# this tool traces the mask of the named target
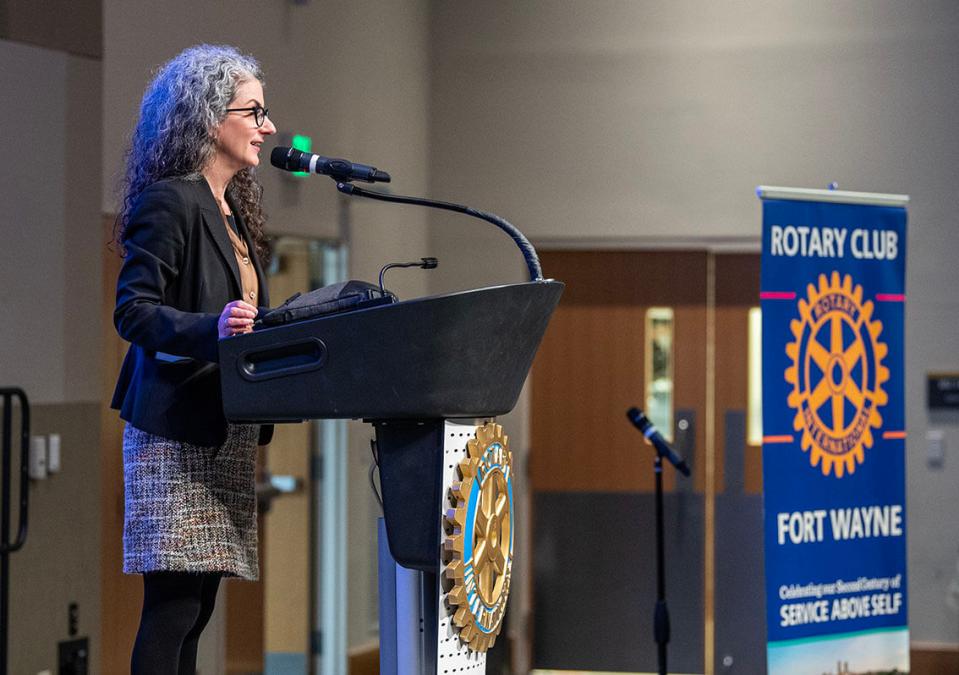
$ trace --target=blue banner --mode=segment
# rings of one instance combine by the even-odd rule
[[[849,672],[908,672],[905,481],[904,333],[906,212],[900,207],[766,198],[763,202],[763,237],[761,286],[764,519],[768,670],[776,675]]]

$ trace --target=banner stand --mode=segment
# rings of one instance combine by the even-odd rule
[[[764,527],[768,672],[776,674],[871,672],[909,672],[906,563],[904,350],[906,212],[909,196],[761,186],[757,190],[763,209],[761,304],[762,322]]]

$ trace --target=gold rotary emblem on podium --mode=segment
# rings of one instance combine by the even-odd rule
[[[475,437],[467,443],[467,457],[459,465],[461,480],[453,483],[450,494],[452,506],[445,516],[452,533],[446,538],[445,549],[450,558],[446,570],[446,577],[453,585],[448,597],[453,611],[453,621],[460,630],[460,637],[473,651],[484,652],[492,646],[501,629],[509,591],[513,548],[512,469],[508,440],[499,424],[488,423],[477,429]]]
[[[833,271],[829,280],[823,273],[819,276],[818,285],[808,284],[806,299],[800,299],[798,305],[800,319],[791,321],[791,330],[795,340],[787,345],[786,352],[792,362],[785,371],[785,379],[794,386],[788,397],[788,405],[796,411],[793,428],[802,432],[801,449],[809,452],[811,466],[819,466],[824,476],[833,472],[838,479],[864,462],[864,449],[873,446],[872,429],[880,427],[883,421],[878,409],[887,403],[887,395],[882,386],[889,378],[889,370],[881,364],[889,348],[879,340],[883,323],[871,320],[874,308],[872,301],[862,302],[863,290],[859,284],[853,288],[851,275],[845,275],[840,282],[840,273]]]

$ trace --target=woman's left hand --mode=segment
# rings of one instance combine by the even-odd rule
[[[227,304],[222,311],[217,324],[219,339],[239,334],[252,332],[253,323],[257,313],[257,308],[241,300],[236,300]]]

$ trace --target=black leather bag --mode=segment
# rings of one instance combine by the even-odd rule
[[[384,294],[378,286],[358,280],[348,280],[303,293],[298,293],[288,299],[281,305],[267,312],[256,321],[258,327],[269,327],[307,320],[330,314],[359,309],[377,305],[395,302],[395,297],[388,292]]]

